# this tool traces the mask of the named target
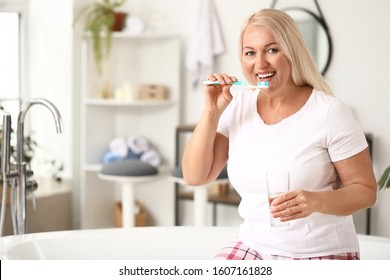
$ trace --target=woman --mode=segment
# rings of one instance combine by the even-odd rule
[[[365,136],[346,105],[332,95],[328,86],[316,67],[293,19],[284,12],[273,9],[264,9],[250,16],[243,27],[241,35],[241,65],[249,83],[269,82],[269,88],[259,90],[245,89],[240,92],[230,90],[236,77],[226,74],[210,74],[207,79],[213,81],[219,81],[221,85],[208,85],[204,87],[205,106],[200,119],[185,149],[182,160],[184,179],[190,185],[202,185],[215,179],[227,163],[230,181],[242,198],[239,208],[239,214],[245,220],[240,227],[238,239],[229,244],[218,254],[217,259],[359,259],[359,246],[351,214],[358,210],[370,207],[375,203],[377,187]],[[290,174],[290,191],[272,201],[272,216],[288,223],[286,227],[271,227],[265,174],[269,170],[288,170]]]

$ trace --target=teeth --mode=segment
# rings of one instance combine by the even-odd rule
[[[258,74],[259,79],[260,78],[265,78],[270,77],[275,73],[266,73],[264,74]]]

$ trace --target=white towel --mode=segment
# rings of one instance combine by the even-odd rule
[[[216,56],[224,52],[225,49],[222,34],[217,15],[214,0],[200,0],[200,4],[199,13],[195,35],[192,42],[187,56],[186,65],[188,69],[194,72],[194,78],[193,85],[196,86],[200,80],[204,79],[207,74],[214,72],[214,62]]]
[[[129,137],[127,141],[127,144],[131,151],[136,154],[141,154],[149,150],[150,148],[149,142],[148,139],[142,136],[139,136],[135,137]]]
[[[125,139],[121,137],[115,137],[115,138],[111,140],[109,144],[109,148],[112,154],[117,157],[120,158],[125,158],[128,152],[128,148]]]

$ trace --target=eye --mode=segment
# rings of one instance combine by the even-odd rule
[[[269,48],[265,51],[269,54],[274,54],[278,53],[279,50],[276,48]]]
[[[244,52],[244,55],[247,56],[254,56],[254,51],[248,51]]]

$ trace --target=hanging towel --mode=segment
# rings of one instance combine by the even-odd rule
[[[214,0],[200,0],[200,5],[198,19],[195,34],[188,53],[187,55],[186,64],[187,68],[194,73],[193,87],[194,87],[208,74],[214,72],[215,57],[224,52],[225,49],[221,31],[215,6]]]

